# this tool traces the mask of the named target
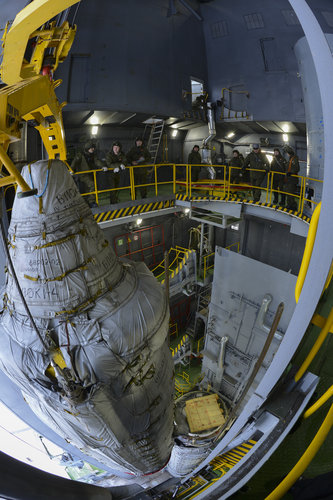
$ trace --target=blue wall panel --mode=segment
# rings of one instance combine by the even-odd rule
[[[183,109],[182,89],[190,90],[190,76],[195,76],[207,81],[206,56],[202,25],[195,17],[185,10],[178,12],[175,16],[167,17],[169,0],[100,0],[96,2],[92,0],[85,0],[81,2],[76,20],[78,27],[77,35],[71,51],[72,58],[65,61],[57,72],[57,76],[69,83],[60,86],[58,95],[69,103],[67,109],[80,109],[84,106],[89,109],[98,109],[125,110],[155,114],[180,115]],[[78,88],[79,97],[75,98],[77,76],[70,74],[70,60],[77,60],[85,55],[90,57],[90,68],[87,75],[80,74],[81,78],[86,79],[87,96],[82,96],[82,87]]]
[[[280,120],[305,121],[302,90],[297,73],[298,69],[293,48],[296,41],[304,35],[297,19],[287,0],[258,0],[249,2],[248,0],[218,0],[201,6],[201,11],[204,18],[204,28],[207,51],[209,89],[214,99],[220,98],[223,87],[247,90],[251,97],[245,102],[248,113],[253,115],[254,120]],[[322,12],[331,11],[333,20],[333,7],[332,0],[318,0],[310,2],[326,32],[332,32],[332,28],[326,22]],[[241,110],[244,105],[244,96],[234,95],[233,109]],[[325,16],[329,20],[329,15]]]

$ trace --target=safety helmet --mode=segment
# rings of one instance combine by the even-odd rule
[[[295,153],[293,149],[289,146],[285,146],[285,148],[284,148],[287,153],[287,154],[292,155],[296,154]]]
[[[84,146],[84,148],[87,152],[90,148],[92,148],[96,149],[96,143],[92,140],[90,140],[86,142]]]

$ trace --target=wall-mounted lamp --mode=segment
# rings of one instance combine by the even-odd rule
[[[92,135],[96,136],[98,132],[98,125],[94,125],[92,128]]]
[[[184,211],[185,214],[188,215],[190,211],[190,208],[185,208]]]
[[[171,135],[174,139],[177,135],[178,133],[178,130],[177,129],[173,129],[171,133]]]
[[[139,226],[142,224],[143,220],[142,218],[137,218],[136,221],[136,225]]]
[[[289,138],[288,137],[288,133],[287,135],[286,133],[282,135],[283,139],[284,142],[288,142]]]
[[[290,124],[285,124],[281,127],[283,131],[283,132],[288,133],[290,128],[289,125]]]

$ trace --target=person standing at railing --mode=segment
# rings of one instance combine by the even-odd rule
[[[298,173],[300,169],[298,157],[294,151],[291,147],[287,146],[286,151],[289,159],[286,171],[285,178],[284,191],[292,194],[296,193],[296,189],[298,184],[298,178],[294,176]],[[290,210],[297,211],[297,204],[295,200],[294,196],[287,195],[287,206],[286,208]]]
[[[148,167],[141,167],[141,165],[149,164],[151,161],[151,156],[148,150],[144,145],[143,140],[140,136],[135,139],[135,145],[130,150],[127,155],[127,160],[130,165],[134,166],[134,182],[136,186],[141,184],[136,190],[136,199],[138,199],[138,191],[140,191],[141,198],[147,198],[147,186],[144,185],[147,184],[148,171]]]
[[[229,168],[229,179],[231,184],[237,184],[243,181],[243,176],[244,172],[242,169],[244,161],[244,160],[240,155],[239,151],[236,149],[234,150],[233,151],[233,155],[231,159],[228,164]]]
[[[253,150],[248,154],[244,161],[243,170],[246,170],[246,168],[250,167],[250,182],[252,186],[260,186],[265,178],[267,173],[269,170],[269,165],[268,160],[265,154],[261,152],[259,144],[253,144],[252,147]],[[261,191],[262,190],[253,188],[253,201],[260,201]]]
[[[96,142],[90,140],[85,143],[83,151],[76,154],[71,164],[71,169],[76,173],[100,169],[103,167],[103,163],[97,158],[96,147]],[[81,194],[94,192],[95,190],[94,174],[91,172],[88,173],[80,174],[77,177],[79,190]],[[90,207],[95,207],[97,206],[95,193],[83,197],[88,203]]]
[[[123,180],[125,173],[125,167],[127,160],[125,154],[122,150],[122,145],[119,141],[113,142],[112,148],[106,155],[106,165],[102,169],[103,171],[100,182],[101,189],[115,189],[109,192],[110,203],[113,204],[117,203],[119,198],[119,193],[118,188],[120,184]]]
[[[189,168],[191,168],[191,181],[194,182],[198,181],[201,168],[199,165],[202,163],[202,159],[200,154],[199,151],[200,147],[198,145],[194,145],[194,146],[188,157],[188,164],[191,165],[195,165]],[[199,166],[194,166],[197,165]]]
[[[287,163],[285,159],[278,148],[274,148],[274,157],[271,164],[270,169],[273,173],[273,182],[272,184],[274,197],[273,204],[279,204],[279,195],[278,191],[285,191],[285,175],[287,171]],[[285,195],[283,192],[281,195],[281,206],[284,206],[285,202]]]

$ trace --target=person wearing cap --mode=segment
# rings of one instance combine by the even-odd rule
[[[273,204],[279,204],[279,191],[282,191],[281,198],[281,206],[284,206],[285,202],[285,196],[284,192],[285,190],[285,186],[284,182],[287,169],[287,163],[285,159],[278,148],[274,148],[274,157],[271,163],[270,168],[271,172],[273,172],[273,186],[272,184],[274,197]]]
[[[103,167],[103,163],[97,158],[96,149],[96,143],[92,140],[90,140],[85,143],[83,151],[76,154],[71,164],[71,169],[76,173],[96,170]],[[93,172],[89,173],[78,174],[78,186],[81,194],[88,193],[95,193],[95,185]],[[89,206],[93,207],[97,206],[95,194],[89,194],[83,197],[88,202]]]
[[[298,157],[290,146],[287,146],[285,149],[289,158],[289,161],[287,161],[287,167],[285,175],[284,191],[291,194],[295,194],[298,183],[298,177],[294,176],[297,175],[300,169]],[[295,200],[294,196],[287,195],[287,204],[286,208],[290,210],[297,211],[297,204]]]
[[[228,164],[229,168],[229,175],[230,183],[233,184],[237,184],[243,180],[243,170],[240,169],[242,169],[244,160],[240,155],[239,151],[236,149],[232,151],[233,155],[231,159]]]
[[[141,167],[141,165],[149,164],[151,161],[151,156],[148,150],[144,145],[143,140],[140,136],[135,139],[135,144],[130,150],[127,155],[127,160],[130,165],[134,166],[134,181],[135,185],[142,185],[136,189],[136,199],[138,199],[138,191],[140,192],[141,198],[146,198],[147,194],[147,187],[148,167]]]
[[[121,178],[124,174],[126,162],[127,162],[125,154],[122,150],[122,145],[119,141],[113,142],[112,148],[106,155],[106,166],[103,165],[100,183],[101,189],[116,189],[114,190],[109,192],[110,203],[113,204],[118,202],[119,195],[119,191],[117,189],[119,187]]]
[[[252,147],[253,150],[247,155],[244,161],[243,170],[246,170],[246,168],[250,167],[250,182],[252,186],[261,186],[262,183],[266,175],[269,170],[269,164],[267,158],[265,154],[261,152],[259,145],[255,143]],[[252,188],[254,201],[260,201],[261,191],[260,189]]]
[[[201,168],[200,166],[196,166],[196,165],[200,165],[202,162],[201,156],[199,152],[200,147],[198,145],[194,145],[192,149],[192,150],[188,156],[188,164],[191,165],[195,165],[191,167],[191,181],[194,182],[198,181]]]

